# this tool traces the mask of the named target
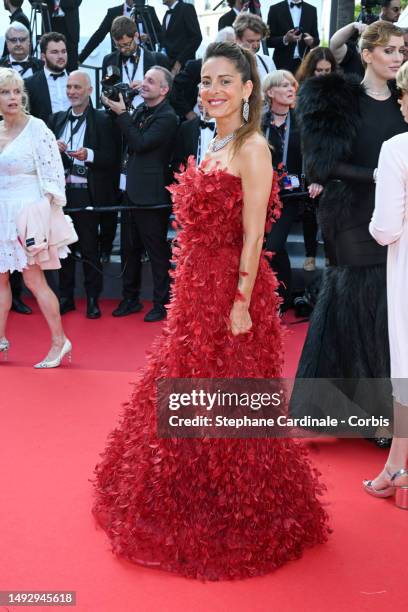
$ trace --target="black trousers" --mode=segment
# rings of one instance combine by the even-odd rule
[[[100,221],[100,229],[99,238],[100,248],[100,252],[106,254],[111,254],[114,238],[115,240],[118,218],[118,212],[104,212],[106,213],[101,213],[99,217]]]
[[[267,251],[273,251],[274,255],[270,263],[271,267],[275,273],[280,284],[278,291],[283,300],[283,306],[288,308],[291,304],[292,284],[292,274],[290,260],[286,248],[286,242],[293,222],[298,219],[299,215],[303,208],[302,204],[295,200],[293,201],[288,201],[283,204],[281,216],[274,224],[271,231],[267,237],[266,246]]]
[[[19,271],[14,271],[9,277],[10,285],[13,297],[19,299],[21,296],[23,286],[22,279],[22,275]]]
[[[100,220],[98,214],[93,212],[88,211],[73,213],[69,213],[69,208],[86,207],[91,201],[88,191],[84,189],[71,189],[67,186],[67,206],[65,210],[72,218],[79,240],[74,245],[70,245],[70,249],[72,253],[79,252],[84,260],[83,266],[84,282],[86,293],[88,297],[98,297],[101,293],[103,284],[102,277],[100,270],[101,266],[100,262],[98,233]],[[65,259],[61,260],[62,267],[59,272],[59,287],[60,297],[73,298],[75,287],[75,266],[76,262],[72,254]]]
[[[316,217],[316,211],[314,207],[306,207],[302,216],[303,234],[304,238],[305,252],[306,257],[316,257],[317,249],[317,239],[318,225]]]
[[[145,247],[151,263],[153,278],[153,301],[155,305],[164,305],[168,303],[169,299],[170,279],[169,275],[171,252],[167,239],[168,223],[171,210],[168,206],[164,208],[136,209],[122,212],[121,237],[121,255],[123,274],[123,297],[127,299],[138,299],[140,295],[142,267],[141,256]],[[127,200],[130,205],[131,201]]]
[[[72,38],[66,26],[66,22],[65,17],[52,17],[51,22],[53,31],[63,34],[66,38],[67,42],[67,51],[68,57],[67,72],[69,73],[73,71],[78,69],[78,47],[79,41]]]

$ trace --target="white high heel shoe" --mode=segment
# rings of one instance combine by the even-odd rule
[[[1,338],[0,339],[0,353],[3,353],[4,355],[4,361],[7,361],[8,357],[8,353],[10,346],[10,344],[7,338],[3,337]]]
[[[55,368],[60,366],[63,358],[67,355],[68,357],[68,361],[71,362],[72,360],[72,345],[69,339],[66,338],[58,356],[54,359],[50,360],[46,358],[42,361],[34,365],[34,368],[39,369],[48,369]]]

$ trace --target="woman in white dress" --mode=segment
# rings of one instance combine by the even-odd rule
[[[48,285],[43,270],[60,268],[60,259],[69,253],[67,245],[75,241],[75,233],[62,211],[65,203],[65,185],[63,167],[55,138],[42,121],[29,115],[25,107],[26,98],[23,81],[16,71],[6,68],[0,68],[0,165],[0,352],[7,356],[10,344],[6,337],[6,325],[12,299],[8,275],[15,270],[22,271],[25,284],[34,295],[51,332],[51,347],[45,359],[33,367],[40,368],[50,368],[59,366],[63,357],[70,353],[72,347],[63,330],[57,298]]]
[[[374,480],[367,480],[363,482],[365,490],[376,497],[389,497],[395,494],[396,506],[408,509],[408,329],[407,291],[408,283],[408,131],[386,141],[382,147],[378,165],[375,209],[370,225],[370,233],[380,245],[388,245],[387,264],[387,288],[388,322],[391,362],[391,373],[394,401],[394,437],[384,469]],[[402,115],[408,124],[408,61],[400,69],[397,75],[397,85],[401,93],[400,102]]]

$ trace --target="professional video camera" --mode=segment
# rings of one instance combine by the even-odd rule
[[[380,3],[379,0],[361,0],[361,11],[358,17],[357,21],[364,23],[368,25],[378,20],[378,15],[372,11],[379,8]]]
[[[121,93],[127,109],[132,108],[132,103],[135,97],[140,94],[140,91],[136,89],[132,89],[127,83],[121,82],[121,78],[120,69],[115,66],[108,66],[107,70],[107,74],[102,80],[102,95],[113,101],[119,101]]]

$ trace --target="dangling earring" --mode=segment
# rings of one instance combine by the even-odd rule
[[[245,123],[247,123],[249,119],[249,101],[244,99],[244,102],[242,112],[243,118]]]

